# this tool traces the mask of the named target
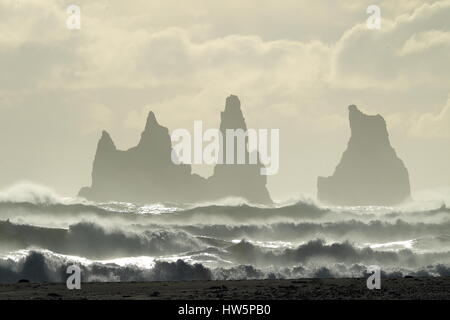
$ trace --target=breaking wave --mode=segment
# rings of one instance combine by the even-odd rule
[[[423,201],[399,207],[336,207],[324,206],[311,200],[302,200],[268,206],[256,206],[234,199],[227,199],[220,203],[182,204],[167,203],[139,204],[118,202],[96,203],[76,198],[63,198],[48,188],[23,182],[0,192],[0,282],[14,282],[24,278],[34,281],[62,281],[67,277],[65,270],[69,264],[76,263],[82,266],[84,281],[131,281],[172,280],[246,279],[321,277],[363,277],[367,265],[379,265],[386,276],[416,275],[437,276],[449,275],[450,253],[450,210],[444,200]]]
[[[350,264],[340,263],[317,265],[304,265],[300,264],[290,267],[257,267],[250,265],[239,265],[231,267],[207,267],[200,263],[189,263],[180,259],[173,261],[155,260],[144,267],[137,264],[123,264],[111,262],[101,262],[59,255],[46,251],[29,251],[25,252],[18,252],[13,256],[0,260],[0,283],[15,283],[22,279],[26,279],[33,282],[64,282],[67,276],[66,272],[68,265],[77,264],[82,272],[82,282],[117,282],[146,281],[181,281],[204,280],[235,280],[258,279],[289,279],[312,278],[328,278],[367,277],[367,265],[359,263]],[[441,276],[446,277],[450,276],[450,265],[437,263],[425,266],[412,268],[398,267],[387,267],[382,270],[382,277],[393,277],[414,276],[418,277]]]

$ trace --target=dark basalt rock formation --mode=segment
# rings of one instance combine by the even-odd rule
[[[259,156],[256,164],[250,164],[249,159],[250,155],[247,149],[245,152],[245,164],[237,165],[217,164],[214,169],[214,174],[209,180],[213,189],[219,195],[225,195],[244,198],[253,203],[267,204],[272,202],[268,191],[266,188],[266,176],[260,174],[260,169],[264,167],[259,161]],[[221,114],[220,130],[223,136],[223,144],[221,148],[222,152],[218,158],[222,158],[224,163],[227,157],[226,148],[227,139],[226,134],[226,129],[238,129],[247,130],[246,122],[241,110],[241,103],[237,96],[231,95],[226,100],[225,110]],[[234,159],[233,163],[238,163],[238,157],[237,150],[238,140],[236,136],[234,139]],[[248,138],[245,142],[248,143]]]
[[[211,201],[229,197],[242,197],[253,203],[270,203],[271,199],[266,188],[266,177],[259,174],[260,165],[217,165],[214,175],[207,179],[191,173],[191,166],[186,164],[175,165],[171,160],[172,146],[168,129],[158,123],[153,112],[149,112],[146,125],[138,145],[126,151],[118,150],[110,136],[107,132],[103,132],[98,144],[92,171],[92,185],[81,189],[78,195],[87,199],[97,201],[122,201],[144,203],[164,202],[193,203],[201,201]],[[222,114],[221,130],[228,128],[241,128],[246,129],[245,121],[240,108],[238,97],[232,96],[227,99],[225,110]]]
[[[171,159],[171,140],[168,129],[158,124],[153,112],[149,112],[146,125],[138,145],[126,151],[117,150],[109,134],[104,130],[98,144],[92,171],[92,186],[80,189],[79,195],[88,199],[98,201],[114,201],[151,202],[190,202],[197,199],[194,194],[192,188],[202,191],[204,179],[197,175],[192,175],[190,165],[175,165]]]
[[[351,137],[347,149],[343,154],[342,158],[332,177],[318,177],[318,198],[323,202],[338,205],[395,205],[410,199],[410,191],[409,174],[402,160],[398,158],[389,141],[389,136],[384,118],[379,115],[367,115],[358,110],[353,104],[349,109],[349,118],[351,130]]]

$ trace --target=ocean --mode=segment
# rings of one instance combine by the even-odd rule
[[[245,279],[348,278],[366,276],[368,266],[379,266],[384,277],[421,276],[450,276],[450,202],[442,197],[425,194],[422,198],[398,207],[340,207],[326,206],[307,199],[289,201],[271,206],[255,206],[238,199],[226,199],[218,203],[179,204],[171,203],[141,204],[117,202],[97,203],[77,198],[60,197],[45,187],[27,184],[21,184],[2,191],[0,195],[0,283],[13,283],[23,279],[35,282],[65,282],[67,267],[74,264],[81,268],[83,282],[112,281],[228,280]]]

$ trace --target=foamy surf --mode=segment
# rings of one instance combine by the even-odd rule
[[[387,275],[418,274],[436,276],[447,274],[450,261],[450,210],[440,201],[419,201],[398,207],[341,207],[325,206],[312,200],[290,201],[269,206],[255,206],[245,202],[225,200],[220,203],[179,204],[169,203],[146,204],[122,202],[95,203],[76,198],[64,198],[45,187],[27,184],[20,184],[0,192],[0,279],[10,283],[24,277],[45,281],[57,281],[61,276],[60,272],[70,264],[77,264],[83,267],[87,281],[102,281],[214,279],[240,279],[293,278],[326,276],[335,277],[358,277],[364,275],[366,265],[378,264]]]

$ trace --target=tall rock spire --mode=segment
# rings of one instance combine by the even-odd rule
[[[214,169],[214,173],[210,180],[219,197],[242,197],[254,203],[261,203],[263,204],[272,203],[269,193],[266,187],[266,176],[260,174],[262,166],[259,162],[255,164],[249,164],[248,140],[246,137],[244,146],[239,145],[239,139],[234,136],[234,159],[233,164],[225,164],[227,159],[227,137],[226,130],[231,129],[235,130],[238,129],[247,130],[247,126],[241,108],[241,104],[239,99],[236,95],[231,95],[226,99],[225,108],[221,115],[220,130],[223,136],[223,142],[220,148],[219,159],[223,159],[224,164],[217,164]],[[237,158],[240,151],[244,151],[245,164],[238,164]],[[243,147],[245,150],[237,150]]]
[[[100,140],[99,140],[97,148],[99,149],[110,150],[116,150],[116,147],[111,137],[108,132],[104,130],[102,133]]]
[[[160,126],[156,119],[156,117],[152,110],[148,114],[146,123],[144,131],[148,131],[152,129],[151,128],[156,126]]]
[[[324,202],[337,205],[393,205],[398,204],[410,198],[410,191],[409,174],[402,160],[398,157],[389,140],[389,136],[385,120],[381,115],[366,115],[352,104],[349,108],[349,119],[351,131],[351,138],[339,164],[338,164],[332,177],[318,177],[318,199]]]
[[[175,165],[171,158],[172,148],[170,135],[167,128],[159,124],[153,112],[149,112],[145,126],[138,144],[127,150],[117,150],[109,134],[104,131],[99,142],[94,162],[92,174],[92,185],[81,189],[79,195],[95,201],[126,201],[150,203],[155,202],[171,202],[190,203],[215,200],[228,197],[241,197],[255,203],[270,203],[271,199],[266,188],[266,177],[260,175],[261,165],[217,165],[213,176],[208,180],[191,173],[191,165]],[[235,96],[229,96],[225,108],[221,115],[221,130],[240,128],[246,130],[245,120],[241,111],[239,99]]]

